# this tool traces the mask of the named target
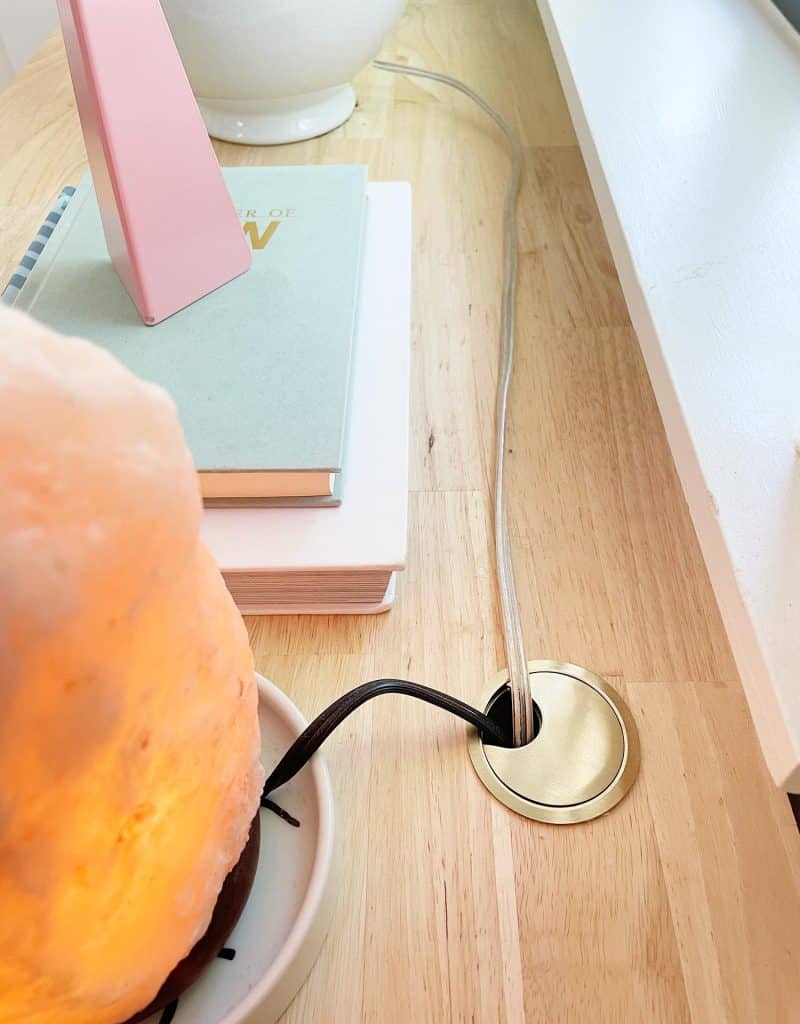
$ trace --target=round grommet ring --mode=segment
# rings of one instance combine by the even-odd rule
[[[531,819],[552,824],[574,824],[594,819],[614,807],[628,793],[639,771],[640,757],[638,734],[632,715],[622,698],[606,681],[589,670],[566,663],[550,661],[532,661],[528,663],[533,698],[540,714],[541,728],[535,739],[525,747],[507,748],[485,743],[476,729],[469,728],[469,751],[476,772],[493,795],[505,806]],[[480,706],[487,711],[508,686],[508,671],[502,671],[483,695]]]

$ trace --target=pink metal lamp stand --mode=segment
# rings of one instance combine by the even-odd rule
[[[156,324],[249,269],[251,255],[176,48],[158,0],[57,0],[69,64],[110,257],[130,296],[146,324]]]

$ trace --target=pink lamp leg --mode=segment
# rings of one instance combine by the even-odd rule
[[[249,269],[251,255],[184,70],[158,0],[57,0],[69,64],[110,256],[128,292],[146,324],[156,324]]]

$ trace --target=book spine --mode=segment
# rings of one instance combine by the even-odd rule
[[[20,263],[0,296],[0,301],[10,305],[15,303],[30,274],[62,217],[70,201],[76,190],[73,186],[65,186],[47,216],[34,239],[30,244]]]

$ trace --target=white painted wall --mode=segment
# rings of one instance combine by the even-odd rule
[[[0,0],[0,89],[5,87],[55,28],[57,21],[55,0]]]
[[[800,37],[766,0],[538,0],[631,313],[764,753],[777,783],[800,794],[800,272]]]

